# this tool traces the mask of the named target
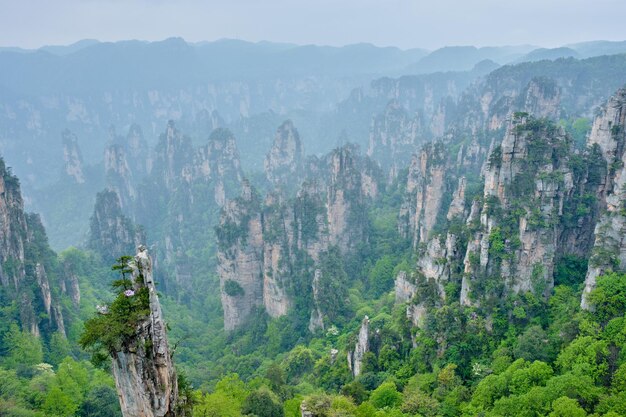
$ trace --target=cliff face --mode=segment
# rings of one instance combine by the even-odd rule
[[[242,175],[239,156],[235,138],[231,132],[225,129],[219,128],[211,133],[207,145],[199,149],[196,153],[194,164],[194,175],[192,180],[200,180],[208,182],[213,181],[212,187],[215,197],[215,202],[220,208],[224,205],[227,198],[234,198],[233,192],[238,189],[242,179]]]
[[[338,246],[344,252],[354,248],[356,244],[367,238],[364,234],[362,220],[366,217],[365,207],[366,197],[375,197],[377,192],[377,185],[369,166],[365,165],[367,161],[360,161],[355,149],[348,146],[333,151],[328,158],[328,170],[329,178],[327,188],[327,200],[326,204],[330,244]],[[363,184],[371,184],[365,188]]]
[[[130,263],[135,291],[147,287],[149,294],[149,315],[137,325],[134,335],[122,349],[114,353],[112,359],[113,371],[123,416],[128,417],[172,417],[185,415],[179,407],[178,386],[176,372],[172,361],[167,339],[166,328],[153,278],[152,263],[145,247],[140,246],[134,260]]]
[[[220,285],[222,305],[224,312],[224,326],[226,330],[232,330],[243,323],[251,313],[254,307],[263,304],[263,251],[262,221],[260,211],[261,202],[255,190],[248,183],[244,181],[241,197],[227,203],[225,207],[217,230],[218,242],[218,273],[220,277]]]
[[[480,218],[480,226],[468,244],[465,260],[465,273],[462,286],[461,299],[462,304],[472,304],[470,293],[473,287],[487,280],[489,276],[498,276],[505,288],[516,293],[530,291],[547,297],[553,284],[553,273],[559,235],[558,225],[566,199],[573,187],[572,174],[568,167],[569,139],[554,126],[536,119],[527,119],[527,115],[519,115],[512,120],[501,143],[492,150],[484,176],[483,207]]]
[[[64,166],[65,174],[79,184],[83,184],[85,181],[85,176],[83,170],[83,161],[76,135],[66,129],[62,133],[63,152]]]
[[[304,156],[302,144],[298,132],[291,121],[287,120],[277,130],[272,146],[264,161],[264,168],[268,181],[275,187],[286,191],[290,191],[300,185],[299,182],[303,176],[304,160]]]
[[[151,236],[161,262],[157,270],[158,275],[169,269],[173,274],[163,274],[162,290],[180,299],[199,293],[193,290],[197,283],[189,271],[198,266],[185,254],[195,250],[203,250],[214,242],[214,236],[211,232],[218,220],[220,207],[239,193],[242,176],[236,140],[230,131],[219,128],[213,131],[204,146],[194,147],[189,137],[185,135],[170,120],[154,149],[148,148],[139,127],[133,124],[125,138],[112,133],[111,143],[105,151],[106,182],[108,190],[117,194],[118,203],[109,195],[107,203],[97,205],[94,216],[95,220],[93,236],[107,240],[109,236],[117,236],[111,246],[103,246],[103,241],[91,246],[100,248],[110,255],[112,250],[117,252],[121,247],[131,248],[137,245],[130,233],[124,232],[129,219],[151,231]],[[109,225],[102,224],[101,218],[108,219]],[[109,213],[102,212],[107,206]],[[198,233],[204,229],[209,233]]]
[[[107,186],[117,194],[120,200],[120,206],[132,213],[134,202],[137,196],[133,174],[126,156],[127,152],[123,145],[113,144],[105,149],[104,157],[105,175]]]
[[[118,194],[122,208],[126,214],[134,218],[136,209],[135,205],[138,198],[138,186],[141,180],[151,172],[153,164],[153,155],[144,138],[141,128],[134,123],[130,127],[126,137],[117,136],[112,127],[110,134],[110,144],[104,149],[105,182],[107,187]]]
[[[576,150],[570,136],[550,121],[561,115],[564,90],[557,82],[542,78],[530,79],[523,89],[520,84],[492,79],[487,81],[470,110],[465,112],[457,131],[443,137],[441,142],[448,153],[436,152],[437,142],[425,145],[409,164],[404,202],[400,209],[399,232],[412,241],[418,255],[413,271],[398,274],[395,281],[396,303],[407,303],[407,315],[416,327],[422,324],[428,309],[448,302],[452,290],[462,305],[482,307],[512,294],[531,292],[539,296],[548,297],[554,284],[554,274],[558,264],[566,257],[590,260],[582,306],[589,309],[585,296],[594,288],[598,276],[610,270],[622,270],[626,255],[624,208],[626,175],[623,167],[626,163],[625,154],[626,92],[622,89],[608,102],[594,122],[585,150]],[[459,105],[460,110],[468,104],[466,96]],[[455,159],[449,149],[459,149]]]
[[[271,317],[284,316],[294,304],[294,291],[311,292],[310,302],[304,308],[310,309],[311,317],[309,329],[313,331],[324,327],[324,307],[316,298],[320,291],[319,285],[324,279],[319,262],[330,247],[337,246],[342,253],[352,252],[359,243],[367,241],[366,230],[366,208],[369,200],[375,196],[379,187],[380,175],[373,163],[361,157],[353,147],[346,147],[335,150],[322,159],[310,161],[308,168],[310,178],[304,181],[294,197],[288,198],[281,190],[268,194],[263,202],[249,185],[245,185],[242,196],[224,205],[219,225],[216,229],[219,247],[218,264],[226,329],[231,330],[242,324],[257,306],[262,306]],[[306,288],[299,288],[294,275],[303,275]]]
[[[50,261],[55,256],[49,247],[46,235],[39,216],[25,213],[18,179],[13,175],[0,158],[0,261],[3,265],[0,269],[0,284],[3,288],[4,295],[0,299],[0,303],[16,302],[19,313],[18,318],[23,329],[35,335],[46,334],[57,331],[65,335],[65,325],[59,296],[56,290],[56,282],[52,282],[47,273],[55,266]]]
[[[413,155],[410,165],[407,179],[405,199],[401,208],[399,226],[401,234],[412,241],[414,247],[423,242],[427,241],[431,232],[437,221],[439,213],[442,208],[443,195],[452,191],[447,189],[446,174],[446,165],[445,146],[441,141],[424,147],[419,156]]]
[[[369,351],[369,320],[368,316],[365,316],[361,324],[354,349],[354,350],[348,352],[348,365],[354,377],[360,376],[362,369],[362,361],[365,353]]]
[[[101,254],[106,262],[111,263],[119,257],[132,252],[139,242],[145,239],[141,230],[135,226],[129,218],[124,215],[122,211],[119,197],[115,191],[106,190],[97,194],[93,215],[90,221],[90,230],[87,244],[89,248]]]
[[[398,171],[407,165],[410,157],[424,141],[418,140],[424,135],[420,135],[421,127],[419,116],[410,117],[407,111],[396,101],[391,101],[383,113],[373,118],[370,133],[367,154],[370,158],[374,158],[381,166],[386,175],[392,180],[398,175]]]
[[[601,179],[598,194],[603,213],[595,227],[594,233],[595,241],[586,277],[581,306],[586,309],[590,308],[587,299],[589,292],[595,288],[597,277],[608,271],[623,271],[626,267],[626,209],[624,205],[626,200],[626,104],[626,89],[621,89],[613,96],[604,107],[601,114],[594,121],[588,144],[599,149],[607,166],[606,175]]]
[[[183,135],[181,131],[177,129],[174,121],[169,121],[165,131],[161,136],[155,151],[155,160],[154,171],[158,180],[162,181],[165,188],[171,192],[174,191],[180,180],[183,179],[187,181],[191,180],[193,172],[193,168],[192,164],[194,153],[190,138]]]

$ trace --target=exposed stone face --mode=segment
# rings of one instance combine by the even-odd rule
[[[445,300],[446,296],[444,287],[452,277],[452,268],[460,257],[457,237],[449,232],[443,241],[443,236],[437,236],[430,240],[426,245],[419,250],[416,268],[409,274],[403,271],[399,272],[395,280],[395,287],[396,303],[402,303],[409,302],[406,311],[407,316],[414,326],[419,326],[423,325],[428,306],[432,305],[433,301]],[[432,299],[430,292],[434,293],[436,300]]]
[[[554,80],[546,78],[533,78],[521,95],[523,99],[523,104],[520,109],[538,118],[547,118],[557,120],[561,111],[560,107],[561,101],[561,91]]]
[[[354,351],[348,352],[348,365],[354,377],[360,376],[362,369],[362,361],[365,353],[369,351],[369,324],[370,324],[368,316],[365,316],[363,320],[360,328],[355,346]]]
[[[153,156],[151,152],[148,152],[148,144],[144,138],[142,130],[140,126],[136,124],[132,124],[130,127],[126,137],[125,146],[127,150],[128,157],[128,161],[132,167],[132,172],[136,178],[141,178],[151,173],[153,162]]]
[[[268,314],[272,317],[279,317],[285,315],[291,306],[290,296],[287,291],[291,284],[291,279],[293,275],[293,255],[292,251],[294,243],[294,214],[282,200],[280,194],[269,194],[266,199],[263,211],[263,234],[264,238],[263,261],[263,304]]]
[[[438,142],[423,149],[419,156],[413,155],[409,168],[405,199],[401,207],[399,227],[400,233],[405,237],[411,239],[414,247],[427,240],[436,223],[439,212],[442,208],[442,202],[444,195],[447,191],[445,158],[443,154],[444,148],[442,143]]]
[[[1,161],[0,192],[0,231],[0,239],[2,251],[0,253],[3,264],[10,260],[15,260],[22,264],[24,260],[24,241],[20,237],[27,228],[26,219],[23,209],[23,202],[19,188],[19,181],[6,168],[3,161]],[[3,286],[12,286],[17,289],[25,274],[23,264],[9,273],[5,272],[4,268],[0,268],[0,274]]]
[[[83,169],[83,161],[76,135],[67,129],[62,132],[63,154],[65,174],[79,184],[85,183],[85,177]]]
[[[227,200],[236,198],[241,191],[242,174],[236,140],[229,130],[221,128],[215,129],[210,135],[205,145],[197,148],[193,147],[190,138],[182,134],[176,127],[175,122],[169,122],[156,147],[153,156],[148,151],[144,157],[154,162],[148,174],[137,187],[137,200],[135,206],[134,216],[128,215],[135,221],[162,236],[156,244],[159,251],[159,258],[164,262],[156,269],[166,268],[175,272],[162,281],[164,291],[182,301],[199,295],[194,286],[199,284],[192,273],[194,260],[188,258],[187,253],[206,247],[215,238],[210,232],[217,223],[219,216],[219,208],[224,206]],[[209,233],[191,235],[186,231],[197,228],[206,229]],[[141,144],[140,139],[134,141]],[[160,221],[167,218],[168,222]]]
[[[595,240],[592,254],[587,272],[581,305],[585,309],[592,308],[587,299],[589,293],[595,288],[597,279],[600,275],[611,270],[624,271],[626,267],[626,210],[624,206],[626,199],[626,134],[626,89],[621,89],[613,96],[604,107],[602,112],[594,121],[591,133],[588,140],[589,145],[599,147],[608,167],[605,178],[599,188],[598,193],[603,212],[594,230]]]
[[[75,267],[69,260],[65,259],[62,265],[62,269],[63,275],[60,281],[62,293],[69,296],[72,301],[73,305],[77,308],[80,306],[81,294],[79,282],[79,279],[75,270]]]
[[[420,256],[417,262],[417,271],[428,280],[433,280],[436,284],[439,295],[443,300],[445,296],[444,286],[450,278],[451,274],[451,265],[454,260],[459,255],[457,251],[457,237],[453,234],[448,233],[444,242],[441,236],[431,239],[426,246],[426,249],[422,256]]]
[[[415,297],[418,293],[418,287],[416,281],[415,272],[408,274],[404,271],[400,271],[395,279],[395,299],[397,304],[405,303],[409,303],[406,308],[406,315],[413,325],[414,326],[421,326],[427,310],[423,303],[418,302],[417,304],[413,303]]]
[[[365,201],[362,185],[362,170],[356,155],[356,149],[348,146],[334,150],[330,155],[328,162],[329,177],[327,189],[327,204],[328,228],[330,244],[338,246],[344,252],[348,251],[365,238],[362,226],[358,219],[364,217]]]
[[[238,189],[242,179],[242,174],[238,150],[235,138],[229,130],[220,128],[214,130],[211,134],[207,145],[199,149],[196,153],[193,165],[193,179],[208,181],[213,181],[214,185],[214,189],[215,203],[221,207],[225,204],[227,198],[235,198],[232,194],[226,195]]]
[[[370,133],[367,155],[378,162],[389,179],[393,180],[397,175],[399,170],[408,164],[411,155],[417,151],[419,145],[423,143],[419,140],[421,127],[419,116],[410,117],[407,111],[397,101],[393,100],[387,106],[384,113],[373,118]]]
[[[153,171],[167,190],[172,191],[176,188],[180,181],[190,182],[193,176],[193,165],[194,151],[190,139],[182,134],[176,127],[174,121],[169,121],[165,133],[161,135],[160,139],[155,152],[155,163]]]
[[[561,111],[561,89],[555,80],[544,77],[537,77],[528,79],[504,76],[496,72],[491,74],[482,82],[467,91],[460,100],[460,104],[457,111],[458,117],[454,123],[476,132],[482,129],[495,130],[506,127],[508,119],[516,112],[526,112],[538,118],[545,117],[551,119],[558,119]]]
[[[140,246],[137,254],[131,263],[133,280],[136,290],[146,286],[149,291],[150,315],[138,324],[134,337],[119,351],[114,353],[112,358],[113,372],[120,402],[122,413],[125,417],[167,417],[184,416],[183,412],[178,408],[179,402],[177,378],[168,345],[166,327],[153,278],[152,263],[145,247]]]
[[[322,273],[320,269],[315,269],[312,284],[313,304],[313,309],[312,309],[308,328],[311,333],[314,333],[318,330],[323,330],[324,328],[323,314],[320,307],[319,282]]]
[[[136,190],[134,184],[133,174],[126,158],[126,150],[122,145],[118,144],[109,145],[105,150],[104,156],[105,176],[107,185],[110,189],[115,191],[120,200],[120,206],[128,212],[132,212],[133,204],[137,196]]]
[[[417,287],[414,282],[411,281],[405,271],[400,271],[397,275],[394,282],[395,293],[395,297],[396,303],[403,303],[411,301],[411,300],[417,291]]]
[[[338,149],[321,159],[311,160],[309,170],[313,179],[303,181],[294,198],[287,199],[281,190],[268,194],[263,203],[249,185],[245,186],[241,197],[225,204],[217,231],[220,250],[218,254],[218,268],[222,289],[222,300],[226,329],[231,330],[242,324],[249,316],[255,307],[263,306],[270,316],[278,317],[286,314],[293,304],[292,296],[295,285],[293,278],[296,273],[310,278],[310,286],[313,296],[309,329],[313,332],[324,327],[324,313],[316,299],[321,271],[319,265],[321,255],[335,244],[344,253],[351,251],[358,244],[366,240],[364,219],[367,202],[377,194],[380,174],[375,165],[359,156],[353,147],[347,146]]]
[[[119,257],[132,252],[134,247],[145,238],[141,229],[135,227],[131,220],[122,213],[119,197],[115,191],[106,190],[99,193],[96,197],[96,202],[93,214],[90,221],[90,229],[88,242],[88,247],[101,254],[106,261],[111,263]]]
[[[287,191],[298,185],[303,174],[304,164],[304,156],[302,144],[298,133],[291,120],[287,120],[277,130],[272,147],[266,157],[264,163],[264,169],[268,180],[273,186]]]
[[[459,180],[457,188],[454,193],[452,202],[449,207],[447,215],[447,219],[450,220],[458,216],[463,217],[465,210],[465,200],[466,178],[462,176]]]
[[[226,204],[217,232],[219,241],[218,258],[218,273],[220,277],[220,284],[222,304],[224,312],[224,326],[226,330],[232,330],[245,322],[255,306],[260,306],[263,302],[263,231],[259,197],[246,181],[244,181],[241,197]]]
[[[461,302],[465,305],[471,304],[470,297],[472,281],[493,273],[499,274],[508,289],[516,293],[530,291],[547,296],[553,284],[553,272],[561,229],[550,225],[559,224],[565,202],[573,188],[571,173],[567,161],[567,153],[570,145],[566,136],[556,128],[542,127],[533,121],[523,118],[512,120],[500,145],[493,148],[484,176],[484,203],[480,218],[480,228],[468,244],[464,263],[465,267],[461,293]],[[500,208],[504,214],[510,212],[514,207],[523,208],[516,229],[507,232],[500,223],[502,219],[492,214]],[[493,249],[492,245],[497,245],[498,249]]]
[[[51,265],[46,265],[47,260],[45,255],[52,252],[48,245],[45,230],[38,215],[25,213],[18,179],[13,175],[0,158],[0,264],[0,284],[9,300],[14,300],[19,312],[19,319],[22,329],[38,336],[45,330],[47,334],[56,330],[64,334],[64,321],[62,312],[59,306],[59,301],[55,297],[46,270]],[[45,314],[47,319],[42,318]]]

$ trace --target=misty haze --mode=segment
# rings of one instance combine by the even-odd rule
[[[0,416],[15,417],[514,417],[626,417],[626,58],[625,3],[615,0],[542,2],[365,0],[327,1],[75,0],[0,2]]]

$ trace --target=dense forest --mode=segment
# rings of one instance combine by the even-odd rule
[[[161,71],[185,71],[187,83],[167,85],[159,93],[148,78],[131,87],[142,110],[130,123],[122,113],[130,108],[120,91],[102,101],[80,87],[91,79],[45,88],[15,84],[1,100],[6,108],[21,109],[19,117],[0,116],[2,128],[16,139],[29,134],[28,111],[46,120],[38,139],[52,143],[44,129],[56,132],[55,150],[44,157],[33,151],[33,157],[60,170],[59,178],[38,179],[40,166],[28,177],[28,164],[17,163],[26,185],[12,172],[7,155],[0,166],[0,416],[133,416],[134,399],[149,396],[156,415],[224,417],[543,416],[626,416],[626,88],[626,55],[592,53],[537,60],[526,50],[504,60],[504,53],[455,51],[472,65],[456,69],[423,52],[395,53],[393,69],[377,67],[374,75],[346,66],[339,77],[325,66],[316,85],[335,91],[341,78],[343,96],[308,97],[309,91],[283,92],[305,69],[285,66],[284,84],[261,81],[246,73],[232,75],[258,88],[237,90],[223,74],[199,74],[211,52],[174,39],[164,45],[98,45],[36,65],[50,66],[42,80],[91,54],[107,60],[136,47],[151,58],[154,48],[179,46],[178,64]],[[83,115],[68,124],[85,139],[58,124],[59,106],[49,106],[48,93],[79,96]],[[42,56],[3,52],[0,57],[9,75]],[[88,118],[111,121],[102,149],[81,153],[98,129]],[[215,99],[210,105],[185,90],[212,82]],[[178,93],[185,106],[180,117],[159,107]],[[220,102],[232,113],[236,101],[249,104],[249,114],[219,116]],[[266,112],[265,108],[282,97],[287,110]],[[116,99],[125,104],[116,116],[106,116]],[[99,89],[118,85],[114,71]],[[402,68],[413,68],[413,75],[397,77]],[[367,87],[354,87],[366,79],[374,79]],[[37,105],[19,107],[27,99]]]

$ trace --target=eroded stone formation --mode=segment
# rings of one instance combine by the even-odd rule
[[[380,174],[367,158],[363,158],[353,146],[346,146],[335,150],[322,159],[309,161],[309,177],[299,185],[299,191],[291,198],[280,192],[269,193],[263,201],[256,191],[245,180],[240,197],[228,202],[224,207],[217,231],[218,241],[218,263],[225,328],[230,331],[244,323],[256,307],[262,307],[272,317],[284,316],[294,304],[296,275],[307,276],[307,288],[301,289],[310,293],[310,331],[324,328],[324,312],[319,301],[320,284],[324,279],[320,263],[331,247],[337,247],[341,253],[350,253],[359,243],[367,241],[364,218],[368,201],[375,197],[380,186]],[[287,160],[295,160],[290,155]]]
[[[548,119],[559,115],[561,91],[551,80],[533,79],[524,89],[501,97],[499,106],[494,106],[489,84],[479,96],[485,105],[483,116],[461,121],[476,131],[475,137],[463,140],[456,161],[448,155],[436,154],[436,145],[426,145],[418,156],[414,156],[409,166],[405,198],[400,214],[399,231],[412,242],[418,253],[415,270],[400,272],[396,278],[396,302],[407,303],[407,314],[415,326],[422,323],[428,307],[441,305],[447,297],[446,284],[460,285],[459,303],[468,306],[480,306],[491,298],[500,298],[506,293],[532,292],[546,298],[551,291],[555,266],[561,257],[571,255],[585,258],[592,254],[587,275],[585,294],[593,289],[597,277],[607,271],[619,269],[626,259],[626,245],[622,244],[626,224],[622,219],[624,156],[625,91],[621,90],[609,101],[595,121],[585,150],[576,152],[568,135]],[[446,232],[437,232],[435,225],[441,224],[443,214],[449,225]],[[469,239],[455,233],[461,225],[470,232]],[[480,189],[471,186],[466,175],[477,177]],[[451,147],[457,138],[443,138],[442,147]],[[588,305],[583,295],[582,306],[587,309]]]
[[[135,335],[118,351],[112,354],[113,373],[122,411],[124,417],[171,417],[184,416],[184,411],[180,408],[177,377],[168,344],[166,330],[166,324],[163,317],[153,277],[152,262],[145,246],[139,246],[137,254],[129,265],[132,269],[132,280],[136,291],[146,287],[149,292],[149,315],[137,325]]]
[[[4,160],[0,159],[0,264],[0,284],[10,300],[15,300],[19,313],[21,328],[35,335],[48,334],[57,331],[65,336],[65,325],[62,306],[59,299],[52,290],[55,283],[51,283],[48,273],[53,266],[49,264],[47,255],[51,253],[44,228],[38,215],[25,213],[23,201],[18,180],[5,165]]]

